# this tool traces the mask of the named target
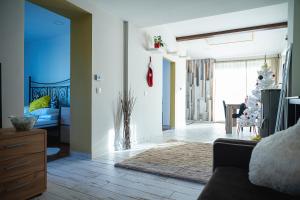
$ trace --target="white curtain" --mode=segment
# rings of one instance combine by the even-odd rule
[[[227,103],[242,103],[246,95],[246,84],[239,84],[241,83],[245,83],[246,77],[246,73],[245,62],[234,61],[236,62],[217,62],[215,66],[215,84],[214,113],[214,121],[224,121],[225,119],[224,109],[222,101],[224,100]]]
[[[252,91],[255,87],[257,79],[257,71],[261,69],[261,66],[265,63],[264,59],[252,59],[252,60],[232,61],[216,62],[214,73],[215,71],[214,80],[215,80],[214,87],[214,122],[221,122],[225,121],[224,107],[222,102],[223,100],[227,103],[232,104],[239,104],[244,102],[247,95],[250,95]],[[277,78],[277,81],[280,74],[279,65],[280,61],[278,57],[268,58],[267,61],[268,67],[269,65]]]

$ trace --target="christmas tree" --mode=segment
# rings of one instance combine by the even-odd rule
[[[258,72],[258,76],[256,86],[254,90],[252,90],[252,94],[248,97],[246,102],[247,108],[240,117],[238,123],[240,128],[241,127],[249,127],[254,126],[261,127],[262,122],[261,115],[261,90],[268,89],[272,89],[276,88],[275,83],[275,75],[268,66],[265,58],[265,63]]]

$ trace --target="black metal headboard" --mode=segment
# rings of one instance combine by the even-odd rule
[[[70,106],[70,79],[67,79],[62,81],[51,83],[45,83],[37,82],[32,80],[31,76],[29,76],[29,103],[43,96],[47,96],[47,95],[51,97],[51,100],[56,100],[58,105],[56,107],[67,106],[65,107]]]

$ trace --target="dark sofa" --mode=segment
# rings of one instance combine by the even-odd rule
[[[295,200],[300,198],[298,197],[293,197],[289,195],[281,193],[271,189],[254,185],[250,182],[248,178],[249,164],[251,156],[252,151],[257,142],[251,141],[228,139],[218,139],[214,142],[213,151],[213,174],[211,178],[203,190],[198,199],[199,200]]]

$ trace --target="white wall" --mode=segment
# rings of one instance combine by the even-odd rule
[[[180,129],[180,128],[184,128],[186,125],[186,77],[186,59],[179,58],[173,60],[176,60],[176,80],[175,84],[176,89],[175,94],[175,115],[176,113],[175,120],[175,128]]]
[[[162,132],[162,62],[162,56],[158,54],[152,54],[145,50],[145,42],[144,33],[131,24],[129,24],[128,33],[128,88],[132,90],[137,99],[132,116],[133,143],[150,142],[157,142],[161,140]],[[148,68],[149,59],[150,55],[152,58],[153,78],[154,82],[153,87],[148,87],[146,80],[146,76]]]
[[[181,54],[185,52],[180,51],[180,45],[176,41],[175,36],[166,28],[162,26],[156,26],[152,27],[146,28],[142,30],[145,38],[146,34],[148,39],[144,45],[147,46],[147,44],[151,43],[149,40],[149,35],[151,40],[154,35],[161,35],[162,39],[167,45],[166,50],[162,52],[162,57],[170,60],[176,63],[175,70],[175,124],[175,128],[182,128],[186,126],[185,116],[186,112],[186,58],[181,58],[176,55],[172,54],[168,54],[165,52],[172,52],[177,51]]]
[[[108,150],[113,150],[114,144],[114,110],[116,109],[118,101],[119,93],[122,93],[123,85],[123,23],[120,19],[105,13],[98,9],[93,12],[93,74],[98,74],[102,77],[102,81],[93,81],[92,86],[92,151],[94,158]],[[101,94],[96,94],[96,87],[101,88]]]
[[[164,53],[154,53],[147,50],[146,32],[150,30],[143,30],[139,29],[133,25],[129,23],[129,53],[128,57],[129,75],[129,87],[133,90],[137,100],[135,108],[133,112],[133,129],[136,143],[147,142],[159,142],[162,138],[162,77],[163,57],[175,62],[176,64],[176,79],[175,86],[176,84],[175,117],[175,128],[180,128],[185,126],[185,66],[185,59],[179,58],[176,56],[168,55]],[[153,87],[149,88],[146,81],[146,77],[150,55],[152,60],[154,83]]]
[[[92,81],[92,139],[92,157],[96,157],[114,149],[114,120],[113,116],[118,100],[119,93],[122,92],[123,86],[123,21],[120,19],[105,12],[92,1],[70,0],[69,1],[92,14],[92,39],[93,37],[92,46],[93,46],[92,53],[92,74],[98,74],[102,77],[102,81]],[[96,94],[96,88],[100,88],[101,92]]]
[[[24,77],[24,10],[24,0],[0,0],[0,61],[2,64],[2,78],[1,76],[2,84],[2,110],[3,127],[11,127],[10,120],[9,122],[8,116],[13,115],[23,115],[23,99],[24,91],[23,93]]]
[[[113,149],[113,144],[114,128],[113,111],[116,107],[119,94],[123,88],[123,21],[103,11],[91,1],[73,0],[68,0],[72,3],[93,14],[92,25],[93,29],[92,36],[92,74],[99,73],[102,77],[102,81],[92,81],[92,119],[91,125],[92,127],[91,147],[92,158]],[[145,41],[144,32],[131,25],[129,25],[129,85],[133,90],[137,98],[137,103],[133,115],[133,129],[134,133],[133,142],[155,142],[161,140],[162,132],[162,106],[161,102],[162,98],[162,60],[164,56],[171,60],[176,62],[176,127],[184,126],[185,114],[184,110],[185,86],[185,68],[185,60],[177,57],[159,54],[153,54],[145,50],[144,41]],[[0,58],[3,63],[3,109],[4,125],[9,126],[10,124],[6,117],[11,114],[21,115],[23,113],[24,61],[24,1],[20,0],[16,1],[2,0],[0,5],[0,24],[2,28],[0,30],[1,41],[0,50]],[[153,60],[154,80],[154,86],[150,89],[146,83],[146,79],[147,67],[150,54]],[[101,88],[101,93],[96,95],[96,87]]]
[[[160,142],[162,138],[162,72],[163,56],[176,63],[176,116],[175,120],[177,129],[185,125],[185,59],[180,59],[177,57],[161,54],[154,54],[145,50],[145,32],[130,24],[128,32],[128,84],[137,98],[136,105],[133,112],[132,125],[132,143],[135,144],[145,142]],[[117,107],[119,94],[122,93],[123,87],[123,23],[121,20],[103,12],[99,8],[95,7],[89,11],[93,13],[93,74],[97,73],[102,76],[102,81],[93,81],[92,102],[92,157],[96,157],[107,151],[112,151],[114,147],[114,112]],[[146,81],[146,75],[150,55],[152,57],[154,76],[154,87],[148,88]],[[96,95],[96,87],[101,88],[101,93]]]
[[[118,101],[119,93],[122,93],[123,87],[123,22],[119,19],[104,12],[91,1],[69,0],[72,2],[93,14],[93,74],[97,73],[102,76],[102,81],[92,81],[92,157],[96,157],[107,151],[113,150],[114,146],[114,121],[113,114],[116,109]],[[145,31],[137,28],[133,25],[129,23],[128,38],[128,84],[137,98],[136,105],[133,112],[132,121],[132,140],[133,144],[145,142],[160,142],[162,138],[162,72],[163,56],[176,63],[176,111],[175,126],[178,128],[185,126],[185,59],[180,59],[176,56],[171,56],[163,54],[156,54],[146,51],[145,36]],[[146,81],[146,75],[150,55],[152,57],[154,76],[154,87],[148,88]],[[96,87],[101,88],[101,93],[96,95]]]

